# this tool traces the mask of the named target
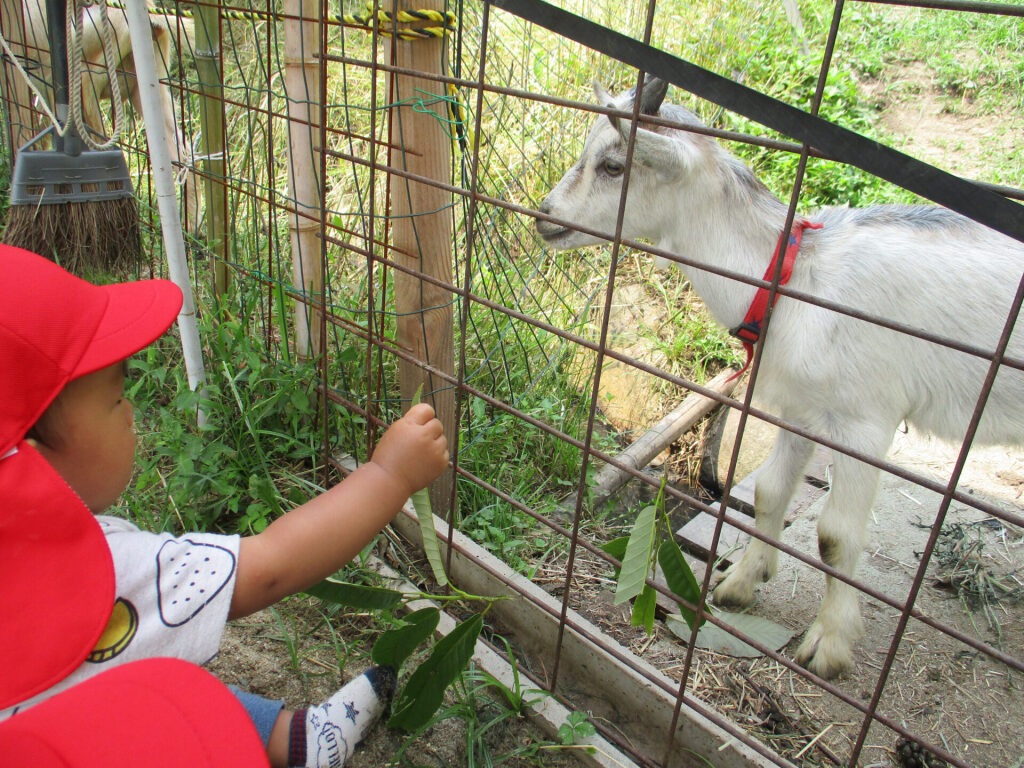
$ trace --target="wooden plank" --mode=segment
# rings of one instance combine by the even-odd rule
[[[746,515],[753,516],[755,504],[755,484],[756,472],[750,474],[739,483],[734,485],[730,492],[730,498],[729,507]]]
[[[828,491],[818,483],[824,483],[831,460],[831,451],[819,448],[808,467],[809,477],[799,485],[784,518],[784,525],[787,526]],[[681,547],[708,560],[711,556],[710,547],[721,503],[710,504],[714,514],[701,512],[676,532],[683,539]],[[753,514],[754,508],[756,471],[749,475],[731,490],[726,520],[735,519],[750,525],[754,521],[748,516]],[[718,545],[718,556],[725,555],[723,562],[727,565],[737,561],[750,538],[748,534],[725,522],[722,529]],[[822,478],[818,482],[811,477]]]
[[[706,560],[711,560],[714,554],[711,549],[714,531],[718,521],[717,517],[703,511],[675,532],[682,539],[680,543],[682,548],[691,552]],[[726,565],[738,561],[750,536],[725,521],[722,526],[717,548],[717,557],[724,557]],[[730,508],[726,512],[726,520],[737,520],[749,525],[753,522],[750,518]]]
[[[657,456],[718,405],[718,401],[692,391],[675,409],[665,416],[615,458],[619,462],[634,469],[643,469]],[[629,472],[607,463],[596,475],[592,488],[594,505],[600,504],[633,476]],[[723,395],[728,395],[735,386],[735,370],[728,368],[709,382],[706,388]]]

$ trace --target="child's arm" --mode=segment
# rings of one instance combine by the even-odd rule
[[[274,521],[262,533],[241,539],[236,581],[229,618],[241,617],[269,606],[320,581],[350,562],[395,516],[412,493],[427,486],[442,473],[447,465],[448,453],[442,426],[429,405],[420,403],[388,429],[378,444],[370,460],[336,486]]]

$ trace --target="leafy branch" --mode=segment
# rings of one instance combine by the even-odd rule
[[[600,548],[622,563],[616,574],[617,581],[614,602],[616,606],[633,599],[631,626],[643,626],[648,634],[653,633],[657,592],[647,581],[653,574],[655,564],[660,565],[669,589],[682,600],[677,602],[681,615],[692,630],[697,614],[685,604],[696,605],[700,603],[701,589],[674,537],[664,503],[665,478],[663,478],[656,501],[639,512],[629,535],[612,540]],[[711,608],[705,602],[703,612],[710,615]]]

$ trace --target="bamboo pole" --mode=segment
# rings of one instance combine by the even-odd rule
[[[448,183],[451,175],[451,140],[447,131],[448,115],[444,85],[426,78],[404,74],[392,74],[389,92],[392,106],[389,111],[391,143],[390,164],[420,176]],[[429,185],[396,177],[391,182],[390,216],[393,251],[390,256],[404,266],[450,284],[452,280],[453,202],[450,193]],[[453,293],[399,270],[393,272],[398,344],[435,368],[454,375]],[[405,407],[421,385],[424,401],[432,404],[450,440],[456,431],[454,389],[446,382],[432,376],[416,365],[400,360],[401,393]],[[445,74],[446,38],[402,40],[395,35],[388,42],[386,54],[398,67],[424,73]],[[433,485],[430,492],[433,509],[443,516],[450,506],[453,477],[449,469]],[[418,3],[417,9],[444,10],[443,3],[431,0]],[[384,6],[395,16],[404,7]]]
[[[285,72],[284,81],[287,105],[289,144],[288,171],[288,186],[293,196],[293,211],[288,220],[292,256],[293,284],[302,291],[308,301],[320,305],[323,295],[323,274],[319,234],[321,229],[319,139],[321,113],[319,56],[321,43],[317,21],[321,0],[284,0]],[[297,301],[294,308],[295,342],[296,354],[303,358],[317,354],[321,344],[321,312],[312,309],[305,302]]]
[[[228,263],[231,255],[226,223],[228,213],[225,183],[226,167],[224,148],[224,111],[223,88],[220,66],[221,44],[220,9],[217,4],[197,2],[194,7],[195,29],[195,59],[201,95],[200,103],[200,121],[203,141],[204,183],[207,203],[206,226],[207,248],[214,257],[214,287],[216,296],[221,297],[230,288],[230,274]]]
[[[184,296],[183,306],[177,318],[189,386],[194,391],[203,385],[205,377],[201,343],[197,327],[195,308],[178,207],[170,149],[174,137],[168,136],[164,118],[149,19],[145,3],[126,3],[126,11],[133,48],[141,104],[161,224],[170,277],[179,286]],[[206,422],[206,414],[201,405],[198,414],[198,425],[203,426]]]
[[[34,112],[31,107],[31,91],[22,74],[3,56],[2,73],[2,89],[4,105],[8,120],[7,133],[10,149],[10,157],[12,162],[16,151],[35,135],[35,127]],[[27,60],[39,58],[37,53],[29,51],[26,31],[24,27],[23,0],[0,0],[0,30],[6,39],[13,53]]]

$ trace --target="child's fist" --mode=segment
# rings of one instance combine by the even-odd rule
[[[409,495],[427,486],[443,472],[447,465],[449,456],[441,422],[434,415],[434,410],[429,404],[421,403],[413,407],[387,430],[374,450],[371,461],[383,468],[397,481],[405,485]]]

